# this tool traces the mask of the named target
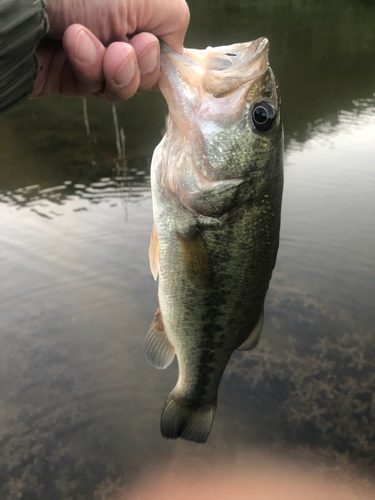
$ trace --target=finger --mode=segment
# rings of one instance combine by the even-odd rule
[[[150,90],[156,85],[159,78],[160,66],[160,47],[158,39],[153,35],[149,33],[140,33],[131,39],[130,43],[134,50],[137,59],[140,76],[139,90]]]
[[[78,92],[82,95],[91,95],[102,90],[104,86],[103,61],[106,50],[102,43],[84,26],[77,24],[73,24],[66,29],[63,38],[63,46],[71,66],[76,77],[76,85]]]
[[[150,32],[165,41],[177,51],[182,53],[184,39],[190,19],[190,14],[188,6],[185,0],[149,0],[149,8],[144,10],[144,14],[138,20],[137,31]]]
[[[103,62],[103,67],[105,82],[105,87],[97,96],[109,101],[114,102],[128,99],[134,95],[139,87],[140,79],[138,66],[136,56],[133,48],[129,43],[121,42],[114,42],[107,47]]]

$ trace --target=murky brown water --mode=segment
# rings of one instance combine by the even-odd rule
[[[247,454],[258,453],[309,462],[309,468],[324,468],[351,479],[375,472],[375,373],[374,369],[375,237],[375,65],[375,11],[371,1],[222,1],[190,2],[192,21],[185,45],[195,47],[245,41],[263,35],[270,37],[271,64],[281,83],[286,140],[285,179],[280,253],[266,303],[266,317],[261,342],[253,353],[235,353],[221,384],[217,416],[207,445],[164,441],[159,434],[159,419],[165,398],[176,382],[177,366],[159,372],[146,363],[141,346],[157,305],[157,286],[150,273],[147,252],[152,220],[149,174],[150,158],[164,127],[166,107],[160,94],[143,94],[117,107],[118,120],[126,135],[126,161],[118,158],[112,108],[109,104],[88,100],[89,136],[85,129],[82,100],[47,99],[23,104],[0,118],[0,252],[1,258],[0,323],[0,498],[12,500],[116,499],[117,487],[122,487],[122,498],[132,498],[128,491],[150,473],[161,472],[175,465],[182,476],[186,467],[199,464],[198,470],[212,470],[219,461],[252,463]]]

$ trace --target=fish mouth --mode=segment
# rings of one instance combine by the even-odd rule
[[[203,91],[218,98],[228,95],[244,84],[262,75],[268,67],[268,61],[269,43],[267,38],[262,37],[254,41],[218,47],[208,47],[204,50],[198,50],[184,49],[182,56],[163,41],[161,43],[162,65],[168,66],[168,71],[172,71],[173,66],[185,82],[197,86],[201,86]],[[173,65],[165,64],[167,58]]]
[[[236,119],[241,111],[246,91],[254,81],[266,72],[269,67],[268,61],[269,43],[267,38],[259,38],[254,41],[218,47],[208,47],[204,50],[184,49],[182,54],[178,53],[165,42],[161,41],[161,70],[159,82],[159,87],[168,104],[170,114],[180,131],[186,135],[191,128],[197,114],[202,114],[209,110],[210,118],[222,120],[223,115],[220,109],[222,105],[231,110],[226,120]]]

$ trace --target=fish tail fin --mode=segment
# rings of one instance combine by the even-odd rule
[[[176,395],[174,390],[167,399],[161,418],[161,432],[164,438],[171,439],[176,439],[180,437],[183,439],[200,443],[205,443],[209,435],[212,425],[216,409],[216,401],[212,404],[206,404],[198,408],[190,406],[184,398]]]

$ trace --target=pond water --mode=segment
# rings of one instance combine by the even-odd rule
[[[0,498],[33,500],[134,499],[143,488],[170,472],[178,483],[190,469],[196,480],[220,466],[252,467],[276,458],[306,463],[306,469],[330,472],[333,476],[367,484],[375,470],[375,343],[375,64],[375,9],[372,1],[254,0],[190,0],[191,22],[185,46],[199,48],[269,37],[271,65],[280,82],[285,133],[285,176],[280,251],[266,302],[265,323],[260,343],[253,352],[235,353],[225,373],[219,391],[219,403],[212,432],[206,445],[162,440],[158,423],[165,399],[178,377],[176,363],[164,371],[154,369],[145,359],[142,345],[157,306],[157,286],[149,270],[148,247],[152,221],[149,169],[151,155],[165,128],[166,104],[158,93],[144,93],[114,107],[104,102],[52,98],[28,102],[0,117],[0,217],[1,223],[0,358]],[[121,137],[116,143],[115,114]],[[155,492],[141,497],[159,499]],[[212,479],[212,492],[218,486]]]

